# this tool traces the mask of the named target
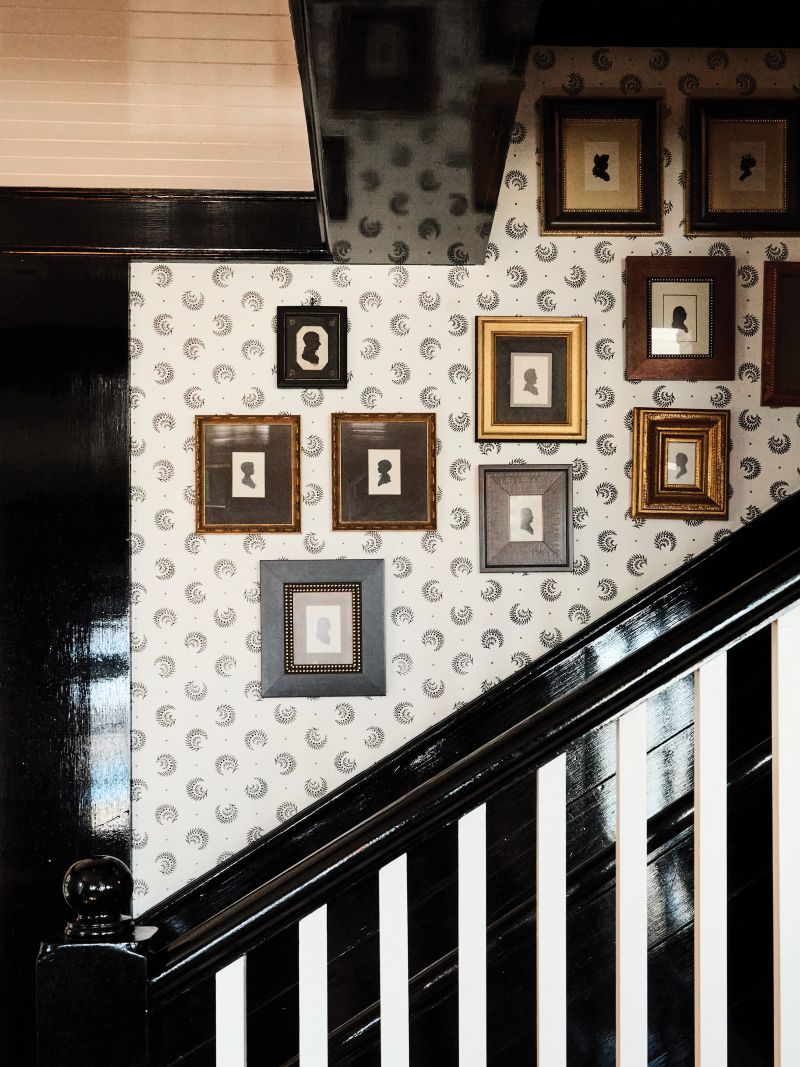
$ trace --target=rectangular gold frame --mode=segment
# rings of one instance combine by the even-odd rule
[[[476,440],[521,441],[586,441],[586,317],[478,316],[476,320],[476,407],[477,413]],[[497,337],[526,336],[540,338],[565,338],[567,351],[566,388],[566,403],[567,417],[565,423],[498,423],[496,416],[496,387],[495,344]]]
[[[378,530],[436,530],[436,417],[434,413],[332,413],[331,418],[332,462],[332,529],[361,531]],[[374,520],[370,522],[354,522],[341,518],[341,481],[342,477],[341,462],[342,455],[341,440],[341,424],[354,422],[369,423],[425,423],[427,428],[427,456],[426,517],[417,521],[383,520]]]
[[[728,516],[729,446],[730,411],[701,410],[649,409],[635,408],[633,414],[632,518],[685,518],[726,520]],[[665,485],[666,450],[669,440],[676,437],[696,441],[699,453],[695,483],[677,487]]]
[[[300,415],[196,415],[195,420],[195,531],[203,534],[260,533],[288,533],[301,532],[300,488]],[[289,425],[291,429],[291,517],[288,523],[211,524],[205,523],[205,480],[203,476],[205,469],[205,435],[203,430],[206,425],[223,423],[242,425]]]

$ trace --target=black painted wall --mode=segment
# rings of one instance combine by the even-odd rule
[[[0,256],[0,721],[0,1041],[3,1062],[22,1066],[34,1062],[34,966],[39,940],[60,934],[67,915],[59,893],[62,873],[73,860],[97,852],[109,852],[129,861],[130,802],[129,582],[127,334],[128,264],[123,258],[88,256],[24,257]]]

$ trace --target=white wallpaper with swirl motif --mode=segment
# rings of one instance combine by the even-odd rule
[[[381,266],[178,263],[134,263],[131,274],[134,780],[134,871],[139,912],[404,742],[753,517],[800,483],[797,409],[766,410],[759,405],[763,259],[800,258],[800,240],[686,238],[683,233],[684,96],[706,92],[734,96],[790,94],[798,75],[799,53],[539,49],[531,59],[487,261],[480,267]],[[665,235],[661,238],[541,238],[537,218],[538,161],[534,103],[540,93],[662,94],[665,98]],[[277,557],[326,559],[339,556],[385,558],[388,689],[386,698],[260,700],[259,694],[258,560]],[[474,316],[483,310],[502,313],[588,316],[588,442],[582,445],[478,444],[474,441]],[[726,383],[630,383],[625,381],[622,266],[626,255],[709,254],[736,256],[737,379]],[[196,413],[299,412],[302,420],[302,534],[290,536],[195,536],[193,504],[193,420]],[[435,410],[438,422],[439,531],[426,534],[331,532],[330,412]],[[633,406],[730,407],[732,414],[731,512],[728,523],[629,520],[630,412]],[[478,572],[477,467],[481,462],[573,462],[576,567],[572,575],[482,575]],[[346,392],[276,390],[274,312],[278,305],[317,302],[348,305],[350,383]]]

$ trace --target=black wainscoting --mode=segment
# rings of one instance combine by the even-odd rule
[[[151,257],[329,260],[330,255],[322,234],[318,200],[314,193],[253,193],[152,190],[109,190],[8,188],[0,190],[0,252],[63,253],[75,252],[114,253],[140,258]]]
[[[0,257],[0,588],[4,594],[0,621],[0,1045],[4,1062],[25,1065],[34,1063],[34,965],[39,941],[58,938],[69,915],[58,894],[61,875],[76,858],[102,851],[129,861],[130,817],[129,571],[127,262],[96,257]]]

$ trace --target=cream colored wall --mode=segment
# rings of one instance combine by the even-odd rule
[[[313,187],[307,132],[287,0],[22,0],[0,6],[0,186],[119,187],[303,191]]]

